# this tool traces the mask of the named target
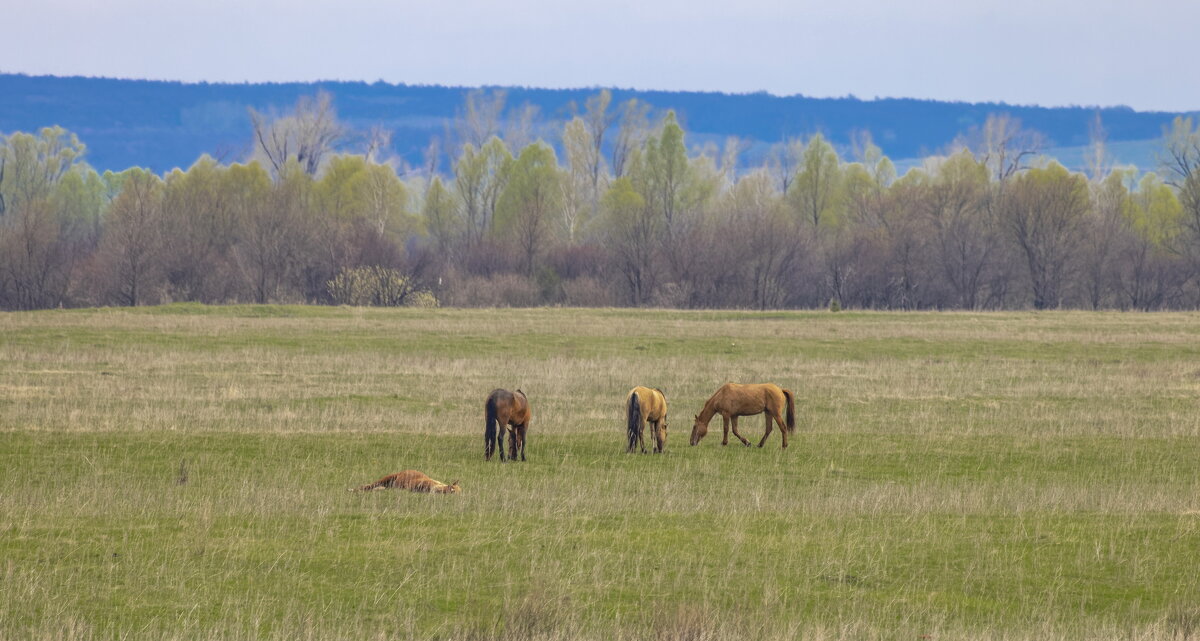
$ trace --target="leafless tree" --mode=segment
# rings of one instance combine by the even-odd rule
[[[321,91],[315,97],[307,96],[300,97],[291,115],[264,114],[252,108],[249,109],[256,145],[255,149],[266,161],[275,176],[280,176],[286,163],[294,160],[309,176],[315,176],[322,166],[322,161],[332,152],[347,133],[346,128],[338,121],[331,94]]]
[[[134,306],[155,301],[152,292],[161,285],[163,277],[162,251],[164,231],[162,217],[163,186],[157,177],[147,172],[138,171],[129,176],[107,214],[105,228],[98,251],[100,268],[110,279],[110,297],[119,305]]]
[[[459,146],[469,144],[480,149],[491,137],[500,135],[507,96],[506,90],[494,89],[489,92],[479,89],[466,92],[462,109],[457,112],[454,124]]]
[[[1086,179],[1079,175],[1072,175],[1059,165],[1053,165],[1047,169],[1025,172],[1013,181],[1012,188],[1004,195],[999,207],[1002,214],[1002,223],[1008,230],[1027,266],[1033,306],[1038,310],[1059,306],[1064,298],[1064,286],[1081,242],[1079,230],[1089,205]]]
[[[1002,183],[1006,182],[1021,170],[1028,168],[1028,162],[1040,153],[1045,144],[1045,138],[1040,132],[1022,127],[1020,120],[1008,114],[990,114],[982,127],[974,127],[956,140],[954,146],[969,149],[988,169],[992,180]]]
[[[621,115],[612,150],[612,169],[614,177],[618,178],[625,175],[630,157],[643,143],[649,135],[650,130],[649,119],[649,105],[640,102],[636,99],[630,99],[621,105]]]

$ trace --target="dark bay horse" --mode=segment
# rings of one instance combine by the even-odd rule
[[[655,444],[654,449],[655,453],[662,453],[665,447],[667,432],[667,406],[663,392],[656,388],[637,386],[631,390],[626,400],[627,429],[628,443],[627,452],[632,453],[636,446],[640,446],[641,452],[645,454],[644,433],[646,423],[650,424]]]
[[[731,424],[734,435],[748,447],[751,443],[738,432],[737,417],[764,413],[766,422],[765,432],[758,445],[761,449],[772,430],[772,421],[779,425],[783,449],[788,446],[788,436],[795,428],[793,395],[790,391],[773,384],[747,384],[727,383],[717,390],[706,402],[700,414],[695,417],[690,444],[694,446],[707,434],[709,423],[714,415],[719,414],[723,417],[724,437],[721,445],[727,445]],[[786,404],[786,425],[781,414]]]
[[[531,416],[527,396],[519,389],[513,392],[503,389],[495,389],[489,395],[485,404],[485,460],[489,461],[498,447],[501,461],[506,461],[504,449],[504,433],[508,432],[510,439],[510,453],[508,458],[515,461],[519,451],[521,461],[526,460],[525,449],[527,430]]]

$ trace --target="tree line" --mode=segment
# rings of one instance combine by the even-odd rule
[[[1073,172],[1041,154],[1042,137],[1002,113],[963,133],[950,148],[901,175],[866,132],[846,149],[837,149],[820,134],[775,144],[760,167],[745,169],[738,161],[746,146],[737,140],[690,147],[674,112],[659,115],[638,99],[615,104],[605,90],[576,107],[560,132],[535,132],[530,106],[507,106],[504,91],[471,92],[441,142],[430,145],[423,168],[389,159],[389,131],[352,131],[340,122],[328,94],[303,98],[287,112],[249,113],[253,156],[229,165],[204,155],[189,168],[160,175],[140,168],[100,174],[86,164],[84,143],[58,126],[0,137],[0,309],[156,304],[170,301],[472,306],[583,305],[708,308],[1021,309],[1195,309],[1200,302],[1200,130],[1190,118],[1179,117],[1164,131],[1159,172],[1112,165],[1097,120],[1085,171]]]

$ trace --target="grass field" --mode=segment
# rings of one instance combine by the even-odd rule
[[[1192,314],[985,313],[772,313],[545,310],[375,310],[293,307],[183,307],[0,314],[0,639],[377,639],[1200,639],[1200,316]],[[763,449],[720,445],[720,418],[697,448],[687,447],[692,414],[725,381],[774,381],[796,393],[798,428],[784,452],[776,433]],[[525,389],[534,411],[526,464],[483,462],[482,399],[497,386]],[[635,383],[662,387],[672,408],[666,455],[624,455],[621,403]],[[463,495],[349,494],[346,489],[410,467],[464,486]],[[742,419],[743,434],[756,441],[763,420]]]

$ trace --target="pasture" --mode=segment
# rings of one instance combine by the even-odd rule
[[[0,314],[0,638],[7,639],[908,639],[1185,639],[1200,636],[1200,316],[1193,314],[1043,313],[763,313],[624,310],[370,310],[339,308],[179,306]],[[699,446],[687,447],[691,421],[710,393],[726,381],[778,383],[795,394],[797,428],[783,452],[776,432],[762,449],[722,445],[719,416]],[[525,463],[484,463],[483,400],[496,386],[527,391],[533,414]],[[666,454],[627,454],[622,401],[637,383],[664,389],[670,407]],[[461,495],[345,491],[409,467],[463,487]],[[741,419],[742,433],[757,444],[762,416]]]

